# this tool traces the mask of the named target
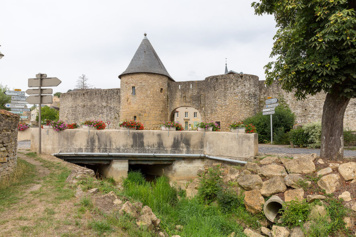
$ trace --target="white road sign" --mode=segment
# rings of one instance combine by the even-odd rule
[[[21,119],[28,119],[28,116],[20,116]]]
[[[263,112],[275,111],[275,108],[269,108],[267,109],[263,109]]]
[[[266,100],[266,105],[273,104],[278,102],[278,99],[274,98]]]
[[[20,111],[29,112],[30,110],[30,108],[13,108],[12,107],[11,112],[14,111]]]
[[[25,101],[26,100],[26,96],[11,96],[11,100],[14,101]]]
[[[41,87],[51,87],[58,86],[61,82],[62,81],[55,77],[51,77],[49,78],[41,78],[43,79],[36,78],[32,78],[28,79],[28,87],[39,87],[40,85],[40,80],[42,80]]]
[[[8,104],[9,103],[5,104],[5,107],[8,108],[25,108],[26,104],[12,104],[14,103]]]
[[[7,95],[12,96],[20,96],[21,95],[25,96],[25,92],[23,91],[7,91],[3,92]]]
[[[37,96],[33,95],[35,96],[31,96],[27,97],[26,101],[31,104],[39,104],[40,102],[40,98],[37,94]],[[53,103],[53,99],[52,95],[43,95],[42,98],[41,103],[44,104],[51,104]]]
[[[270,111],[266,112],[263,112],[263,115],[271,115],[275,114],[275,111]]]
[[[277,103],[273,104],[269,104],[264,107],[268,108],[274,108],[278,106],[279,104],[280,103]]]
[[[21,111],[10,111],[11,113],[18,114],[23,114],[23,112]]]
[[[40,94],[40,90],[38,89],[30,89],[26,90],[26,93],[30,95],[34,95],[32,94],[38,95]],[[42,95],[45,94],[51,94],[53,93],[53,89],[51,88],[47,88],[45,89],[41,89],[41,93]]]

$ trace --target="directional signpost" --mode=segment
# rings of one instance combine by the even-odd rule
[[[11,103],[4,104],[6,108],[10,108],[12,110],[9,112],[16,114],[23,114],[24,111],[30,111],[30,109],[26,108],[26,103],[27,105],[26,99],[25,92],[20,89],[16,89],[13,91],[6,91],[3,93],[11,97]],[[24,119],[25,116],[20,116],[20,119]],[[27,120],[27,115],[26,118]]]
[[[278,102],[278,99],[269,97],[265,102],[266,102],[266,106],[264,110],[263,108],[263,115],[270,115],[271,134],[271,145],[273,142],[273,129],[272,116],[275,112],[275,108],[280,104],[276,103]]]
[[[32,96],[27,97],[26,101],[29,103],[34,104],[39,104],[39,154],[41,154],[41,105],[42,103],[46,104],[50,104],[53,103],[53,95],[52,97],[53,89],[43,88],[41,87],[53,87],[58,86],[61,82],[62,81],[55,77],[48,77],[46,76],[48,75],[40,73],[36,75],[36,78],[32,78],[28,79],[28,87],[39,87],[36,89],[29,89],[25,92],[30,95]],[[46,94],[50,94],[51,95],[46,95]]]

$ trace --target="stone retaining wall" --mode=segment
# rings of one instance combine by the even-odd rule
[[[17,163],[17,137],[18,133],[17,129],[19,121],[19,116],[13,114],[5,110],[0,110],[0,179],[4,178],[13,172],[16,167]]]

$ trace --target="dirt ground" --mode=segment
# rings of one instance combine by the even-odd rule
[[[21,186],[21,192],[14,198],[14,202],[4,208],[4,212],[0,212],[0,236],[95,236],[99,235],[90,227],[90,222],[102,217],[96,216],[89,212],[81,213],[78,210],[80,201],[75,196],[75,189],[68,187],[69,185],[63,182],[75,165],[68,163],[49,155],[42,155],[40,159],[27,156],[28,150],[18,150],[18,158],[26,161],[36,167],[36,174],[34,182]],[[128,236],[119,230],[116,230],[113,236]]]

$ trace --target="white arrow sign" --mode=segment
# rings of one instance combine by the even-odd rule
[[[11,112],[14,111],[22,111],[29,112],[30,110],[30,108],[13,108],[12,107]]]
[[[266,112],[263,112],[263,115],[271,115],[275,114],[275,111],[270,111]]]
[[[263,109],[263,112],[275,111],[275,108],[269,108],[267,109]]]
[[[28,116],[20,116],[21,119],[28,119]]]
[[[55,77],[52,77],[48,78],[41,78],[43,79],[36,78],[28,79],[28,87],[38,87],[40,86],[40,82],[42,79],[41,87],[51,87],[58,86],[61,82],[62,81]]]
[[[26,96],[11,96],[11,100],[14,101],[25,101],[26,100]]]
[[[30,89],[26,90],[26,93],[30,95],[38,95],[40,94],[40,90],[38,89]],[[47,88],[45,89],[41,89],[41,93],[42,95],[45,94],[51,94],[53,93],[53,89],[51,88]]]
[[[279,104],[280,103],[276,103],[274,104],[270,104],[266,105],[266,108],[274,108],[278,106]]]
[[[26,104],[5,104],[5,107],[8,108],[25,108]]]
[[[21,111],[10,111],[11,113],[18,114],[23,114],[23,112]]]
[[[266,105],[271,104],[277,103],[278,101],[278,99],[274,98],[272,99],[270,99],[266,100]]]
[[[4,94],[11,96],[16,96],[23,95],[24,97],[25,93],[24,91],[5,91]]]
[[[31,104],[39,104],[40,102],[40,97],[38,96],[31,96],[27,97],[26,101]],[[50,95],[43,95],[42,98],[41,103],[44,104],[52,104],[53,102],[53,97]]]

